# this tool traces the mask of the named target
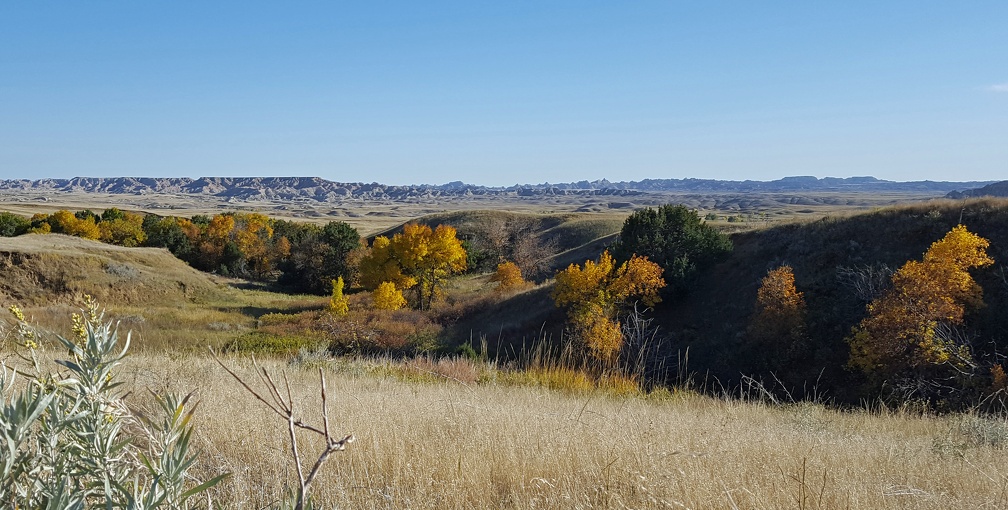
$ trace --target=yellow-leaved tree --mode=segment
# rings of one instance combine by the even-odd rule
[[[233,239],[239,251],[251,267],[252,271],[260,278],[265,276],[273,267],[272,261],[270,257],[271,253],[273,232],[272,219],[260,213],[238,213],[234,216],[234,225],[232,229]]]
[[[100,238],[100,232],[93,215],[83,217],[79,218],[69,211],[65,210],[59,210],[51,215],[48,219],[52,232],[75,236],[87,239],[91,239],[95,240]]]
[[[381,282],[372,293],[373,303],[373,308],[380,310],[389,310],[391,311],[398,310],[406,306],[406,301],[401,291],[391,282]]]
[[[349,299],[344,294],[344,281],[341,276],[336,279],[332,280],[332,292],[328,308],[331,314],[339,316],[345,316],[349,310]]]
[[[905,369],[950,362],[955,363],[968,360],[969,353],[964,346],[941,334],[949,326],[954,327],[962,324],[966,306],[982,306],[982,290],[969,273],[970,269],[991,265],[994,261],[986,254],[989,241],[970,232],[962,225],[957,225],[942,239],[932,244],[921,261],[909,261],[892,276],[892,287],[867,305],[868,316],[853,329],[853,335],[848,340],[851,350],[850,365],[870,374],[878,376],[887,376]]]
[[[569,322],[576,335],[580,337],[590,355],[601,361],[611,362],[622,348],[623,338],[619,323],[619,313],[633,300],[639,300],[649,307],[661,301],[659,291],[666,285],[662,275],[663,269],[646,258],[634,255],[628,261],[617,267],[612,256],[605,250],[597,262],[588,260],[583,267],[573,264],[557,274],[555,287],[552,295],[557,307],[567,307]]]
[[[143,229],[143,216],[139,214],[119,211],[115,216],[108,219],[103,218],[98,224],[100,235],[100,240],[107,243],[128,247],[134,247],[142,245],[146,239],[146,235]]]
[[[404,226],[402,232],[396,234],[390,239],[384,236],[376,237],[369,251],[360,261],[360,281],[363,288],[375,290],[383,282],[392,282],[398,291],[411,290],[416,307],[423,310],[430,308],[444,281],[449,275],[466,270],[466,252],[452,227],[440,224],[435,230],[426,225],[411,223]]]
[[[806,335],[805,317],[806,313],[806,304],[802,293],[796,289],[793,269],[786,264],[768,272],[762,280],[758,291],[754,315],[750,322],[748,330],[751,339],[755,342],[765,361],[773,365],[766,368],[776,369],[799,353]]]

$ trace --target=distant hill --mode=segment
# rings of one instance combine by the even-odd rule
[[[962,192],[956,191],[949,192],[945,197],[952,199],[960,199],[974,197],[1008,197],[1008,181],[1001,181],[984,186],[980,188],[972,189],[968,189]]]
[[[101,302],[119,305],[144,305],[148,306],[187,303],[194,299],[204,299],[217,296],[221,291],[211,276],[190,267],[163,248],[126,248],[59,234],[45,234],[4,238],[0,251],[0,304],[6,306],[13,303],[32,306],[56,302],[76,303],[83,294],[90,294]]]
[[[141,195],[152,194],[170,194],[196,196],[211,196],[231,201],[264,202],[273,201],[335,203],[350,200],[403,200],[415,198],[482,196],[506,196],[529,197],[560,195],[601,196],[632,196],[647,193],[673,192],[678,193],[720,193],[824,191],[891,192],[932,192],[939,195],[966,188],[986,185],[991,182],[940,182],[930,181],[900,182],[880,180],[873,177],[824,178],[797,176],[771,181],[727,181],[707,179],[648,179],[640,181],[616,182],[601,180],[554,184],[518,184],[506,187],[487,187],[456,182],[440,185],[424,184],[397,186],[374,183],[339,183],[316,177],[203,177],[198,179],[186,178],[140,178],[134,177],[19,180],[0,180],[0,192],[76,192]]]

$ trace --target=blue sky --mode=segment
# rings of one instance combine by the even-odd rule
[[[888,2],[480,1],[265,2],[101,1],[84,2],[0,2],[0,178],[63,178],[77,176],[318,176],[334,180],[399,184],[462,181],[483,185],[656,178],[775,179],[789,175],[870,176],[893,180],[1008,180],[1008,2]]]

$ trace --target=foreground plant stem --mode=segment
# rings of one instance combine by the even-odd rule
[[[287,422],[292,456],[298,473],[299,490],[294,510],[303,510],[310,486],[332,453],[345,450],[346,445],[354,441],[354,435],[347,435],[339,439],[334,439],[330,431],[328,415],[326,383],[322,367],[319,368],[320,388],[322,403],[323,424],[322,429],[309,425],[297,417],[294,408],[294,401],[287,375],[283,372],[283,379],[286,397],[280,392],[272,376],[262,367],[253,361],[257,373],[270,398],[268,400],[253,388],[237,374],[225,365],[215,352],[211,351],[214,360],[250,393],[271,410]],[[305,477],[296,435],[297,428],[320,435],[325,440],[325,447]]]

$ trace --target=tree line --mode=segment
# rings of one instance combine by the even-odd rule
[[[110,208],[98,214],[88,210],[74,212],[60,210],[50,214],[39,213],[29,218],[7,212],[0,213],[0,237],[36,233],[60,233],[127,247],[162,247],[193,267],[204,271],[261,281],[274,282],[288,291],[321,294],[329,293],[332,279],[341,278],[351,281],[357,276],[349,255],[362,246],[358,231],[346,223],[333,221],[323,225],[275,219],[254,212],[229,212],[213,215],[197,215],[190,218],[133,213]]]

